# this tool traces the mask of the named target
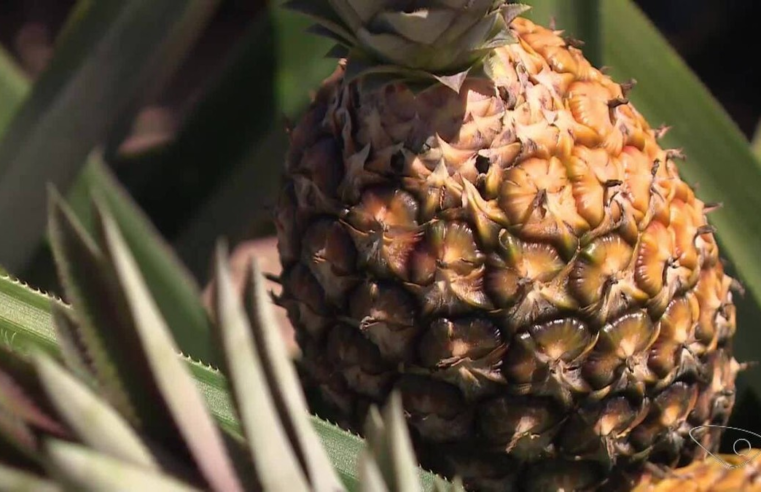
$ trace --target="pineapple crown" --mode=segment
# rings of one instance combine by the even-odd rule
[[[528,9],[525,5],[507,3],[503,0],[292,0],[286,5],[315,19],[316,24],[311,31],[335,40],[339,44],[330,52],[331,57],[347,58],[346,76],[348,80],[372,78],[376,82],[388,83],[396,81],[417,82],[425,85],[439,81],[457,92],[471,70],[480,64],[493,49],[516,41],[508,28],[513,19]]]

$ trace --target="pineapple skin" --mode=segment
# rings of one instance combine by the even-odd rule
[[[487,62],[490,78],[468,78],[459,94],[441,85],[416,93],[399,83],[376,87],[343,83],[341,66],[324,84],[307,114],[292,132],[285,182],[276,213],[283,288],[280,300],[296,330],[308,379],[337,407],[345,425],[358,430],[369,406],[383,401],[393,389],[399,390],[422,464],[446,475],[459,474],[472,490],[582,490],[613,487],[613,477],[638,473],[644,463],[681,467],[706,454],[688,435],[695,426],[725,424],[734,402],[734,380],[738,367],[730,348],[736,320],[731,291],[732,279],[725,275],[704,205],[677,173],[678,152],[661,149],[655,132],[626,99],[626,89],[597,70],[558,34],[519,17],[510,25],[519,42],[494,50]],[[715,428],[695,432],[705,449],[716,450],[719,434]]]
[[[688,466],[672,471],[658,471],[645,473],[633,489],[633,492],[761,492],[761,449],[749,449],[741,455],[719,455],[695,462]]]

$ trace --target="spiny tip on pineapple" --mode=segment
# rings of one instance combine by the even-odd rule
[[[736,366],[730,345],[736,326],[730,278],[725,275],[705,205],[679,176],[676,160],[684,156],[657,143],[666,130],[653,130],[627,99],[630,84],[618,85],[587,61],[580,50],[558,33],[511,14],[520,11],[499,1],[429,1],[337,0],[319,2],[311,13],[343,47],[348,60],[321,89],[306,116],[293,131],[285,181],[276,216],[283,273],[283,303],[296,329],[306,371],[351,424],[361,422],[368,408],[399,388],[421,460],[438,472],[463,475],[466,483],[480,490],[581,488],[600,486],[651,463],[674,466],[686,464],[717,448],[718,432],[704,433],[696,443],[688,434],[696,426],[725,423],[733,405]],[[462,74],[456,87],[444,83],[453,73]]]

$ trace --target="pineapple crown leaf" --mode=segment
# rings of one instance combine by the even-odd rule
[[[285,5],[312,18],[318,25],[310,31],[334,39],[341,48],[330,51],[329,56],[348,57],[348,80],[372,78],[380,85],[397,81],[418,83],[424,86],[439,82],[457,92],[472,68],[480,64],[493,49],[516,41],[508,27],[514,18],[527,10],[527,6],[519,4],[506,4],[504,0],[426,0],[410,1],[388,0],[293,0]]]

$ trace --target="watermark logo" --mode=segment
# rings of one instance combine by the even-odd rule
[[[742,429],[734,427],[715,425],[702,425],[694,428],[690,430],[689,434],[692,439],[714,459],[728,469],[736,469],[744,466],[758,456],[761,451],[761,435]],[[719,429],[732,432],[732,437],[736,437],[732,447],[734,453],[740,460],[735,460],[731,463],[722,458],[718,455],[713,453],[702,444],[700,440],[705,433],[710,431],[710,429]],[[748,438],[758,438],[753,440],[759,443],[755,449]]]

